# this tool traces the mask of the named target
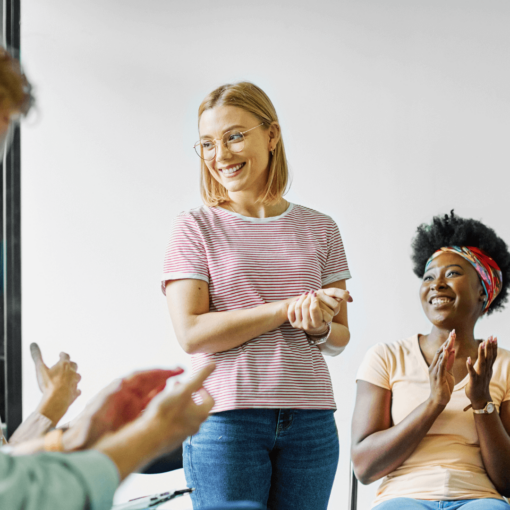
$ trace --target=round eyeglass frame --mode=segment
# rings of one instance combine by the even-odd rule
[[[230,148],[227,143],[224,139],[227,134],[235,130],[226,131],[223,135],[221,139],[211,139],[214,143],[214,152],[211,158],[207,158],[203,157],[202,152],[202,145],[200,141],[197,141],[193,147],[196,153],[202,160],[207,161],[211,161],[215,158],[216,154],[216,142],[221,142],[230,152],[237,153],[241,152],[244,148],[245,137],[244,134],[263,125],[267,123],[263,122],[260,124],[242,132],[240,130],[239,132],[243,137],[242,141],[243,145],[239,151],[235,151]]]

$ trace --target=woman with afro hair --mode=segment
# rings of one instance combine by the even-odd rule
[[[423,309],[432,326],[429,334],[420,334],[389,344],[379,343],[368,351],[357,375],[357,395],[352,427],[352,459],[357,477],[365,485],[384,477],[373,505],[379,510],[422,510],[443,509],[482,510],[510,508],[503,496],[510,496],[510,352],[499,347],[497,338],[475,339],[474,328],[479,318],[502,309],[506,301],[510,276],[510,254],[505,243],[493,230],[477,220],[461,218],[452,213],[434,218],[431,225],[421,225],[413,242],[414,273],[422,280],[419,295]]]

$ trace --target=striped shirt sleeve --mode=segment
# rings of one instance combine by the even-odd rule
[[[165,286],[167,281],[181,279],[198,279],[209,283],[209,272],[205,246],[200,229],[194,217],[188,213],[181,213],[177,217],[174,223],[168,245],[165,253],[162,286],[163,293],[165,293]]]
[[[322,285],[324,286],[331,283],[351,278],[351,275],[348,266],[344,248],[340,233],[337,225],[331,218],[331,224],[328,230],[328,252],[325,267],[322,273]]]

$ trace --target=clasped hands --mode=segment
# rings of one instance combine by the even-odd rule
[[[469,376],[469,380],[465,390],[466,395],[474,408],[479,409],[483,408],[487,402],[491,401],[489,385],[492,377],[494,363],[497,357],[497,338],[491,337],[481,342],[478,348],[478,356],[474,365],[471,356],[467,358],[466,365]],[[437,404],[445,407],[450,400],[455,384],[455,379],[453,373],[453,368],[455,360],[455,346],[456,334],[454,329],[446,341],[436,352],[429,368],[429,374],[431,390],[430,398]]]
[[[292,300],[289,305],[287,311],[288,320],[294,328],[303,330],[310,335],[321,335],[327,331],[327,323],[333,320],[333,317],[339,313],[342,301],[353,302],[352,298],[347,290],[331,287],[315,291],[311,291],[300,296]]]

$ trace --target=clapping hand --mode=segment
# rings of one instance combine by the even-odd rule
[[[178,447],[186,437],[195,434],[199,429],[202,422],[206,420],[215,403],[203,386],[206,379],[214,369],[214,363],[204,367],[191,377],[189,381],[175,385],[171,391],[158,394],[147,406],[146,410],[140,417],[113,434],[106,434],[92,447],[107,455],[117,466],[121,480],[134,470],[146,464],[155,458],[171,451]],[[201,403],[194,402],[194,395],[199,395]]]
[[[87,406],[83,412],[72,422],[72,426],[65,433],[63,437],[64,450],[76,450],[89,447],[105,434],[116,431],[139,416],[153,397],[164,389],[168,378],[180,374],[184,371],[179,368],[174,370],[167,370],[157,369],[135,373],[124,379],[114,381],[97,395]]]
[[[453,330],[444,344],[436,352],[429,368],[429,375],[431,390],[431,394],[430,398],[438,405],[446,406],[450,400],[454,388],[455,382],[453,374],[453,367],[455,359],[455,341],[456,337],[455,330]]]
[[[213,399],[203,386],[205,381],[214,370],[216,365],[211,364],[206,366],[192,376],[189,381],[181,384],[177,383],[171,391],[159,394],[151,401],[141,418],[144,424],[144,428],[153,430],[155,436],[162,438],[159,454],[163,454],[171,451],[188,436],[196,434],[200,426],[207,418],[214,404]],[[201,402],[197,404],[192,398],[194,394],[199,394]],[[177,437],[178,442],[174,443]]]
[[[497,339],[491,336],[485,341],[480,343],[478,350],[478,358],[474,364],[469,356],[466,362],[469,376],[469,380],[465,390],[467,396],[471,402],[473,408],[480,409],[484,407],[486,403],[491,401],[490,389],[489,388],[492,376],[494,363],[497,357]]]
[[[38,408],[38,412],[51,420],[55,426],[67,411],[70,406],[82,392],[77,387],[81,377],[77,372],[77,364],[71,360],[69,354],[62,352],[60,354],[60,360],[50,368],[44,363],[41,351],[37,343],[32,343],[30,346],[31,355],[35,365],[37,381],[43,396]]]

